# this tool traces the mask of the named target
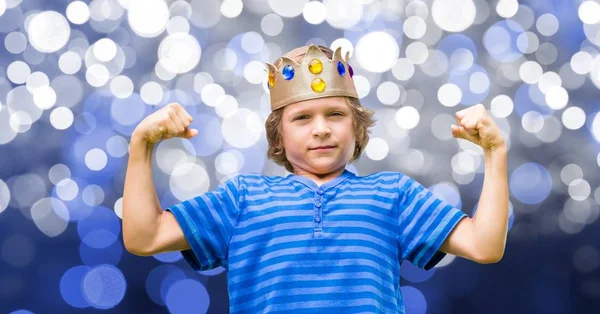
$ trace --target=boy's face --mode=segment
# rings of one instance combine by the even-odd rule
[[[355,139],[352,110],[343,97],[327,97],[297,102],[284,107],[282,122],[282,139],[288,161],[293,165],[295,174],[306,172],[314,174],[327,174],[343,168],[353,155],[355,147]]]

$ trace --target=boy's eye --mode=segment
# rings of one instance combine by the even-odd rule
[[[340,112],[334,112],[330,114],[333,115],[340,115],[338,116],[344,115]]]
[[[302,115],[297,117],[293,120],[301,120],[307,118],[307,116],[306,115]]]

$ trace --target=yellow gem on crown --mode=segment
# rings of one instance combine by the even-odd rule
[[[275,73],[274,71],[270,71],[268,77],[268,83],[271,88],[274,87],[275,79]]]
[[[326,86],[325,82],[320,78],[316,78],[311,82],[311,86],[312,90],[318,93],[320,93],[324,91]]]
[[[322,72],[323,70],[323,66],[322,62],[318,59],[314,59],[312,60],[311,60],[308,66],[309,70],[312,74],[318,74]]]

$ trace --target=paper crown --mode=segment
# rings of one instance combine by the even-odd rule
[[[267,84],[270,92],[271,111],[275,110],[299,101],[325,97],[338,96],[346,96],[358,98],[353,79],[353,69],[348,63],[349,51],[342,60],[341,51],[341,46],[336,49],[331,60],[315,45],[310,45],[304,58],[300,64],[287,57],[281,57],[282,61],[280,69],[269,63],[266,63],[268,70],[268,80]]]

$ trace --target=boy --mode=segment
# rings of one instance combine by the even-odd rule
[[[123,214],[123,235],[127,250],[133,254],[145,256],[167,251],[180,250],[188,263],[196,270],[207,270],[221,265],[227,269],[230,313],[258,313],[288,311],[405,313],[400,291],[400,263],[405,259],[424,269],[431,269],[447,252],[482,264],[500,261],[504,251],[508,217],[507,148],[499,130],[482,105],[470,107],[456,113],[458,126],[452,126],[452,136],[472,141],[484,148],[485,156],[485,180],[476,215],[472,218],[435,196],[415,180],[399,172],[381,172],[362,177],[353,174],[345,169],[346,164],[359,158],[368,140],[368,128],[373,125],[372,113],[360,105],[352,78],[352,70],[338,48],[334,53],[325,47],[311,45],[293,50],[268,67],[271,105],[272,112],[265,124],[269,145],[268,156],[292,173],[286,177],[243,174],[228,180],[212,191],[162,210],[157,199],[151,176],[151,150],[156,141],[177,136],[191,139],[198,131],[188,128],[193,118],[179,105],[171,104],[149,116],[136,128],[131,140],[130,156],[125,184]]]

